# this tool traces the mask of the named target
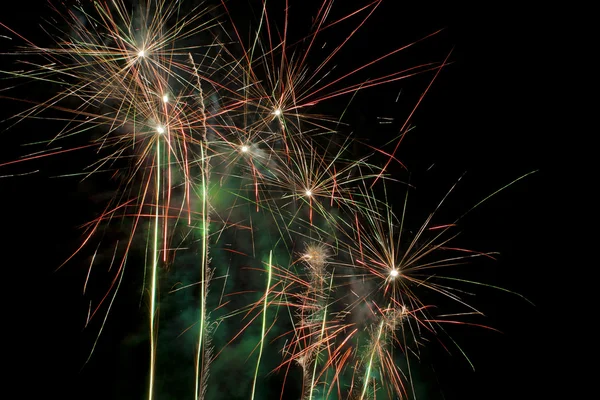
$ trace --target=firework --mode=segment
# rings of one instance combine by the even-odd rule
[[[90,302],[87,325],[97,333],[87,360],[91,358],[118,296],[132,295],[120,292],[126,269],[137,276],[143,304],[139,311],[147,316],[147,399],[168,397],[177,381],[193,388],[183,395],[196,399],[215,398],[226,381],[229,398],[270,398],[264,383],[270,373],[284,375],[280,398],[284,398],[286,384],[293,385],[292,370],[301,369],[302,399],[415,398],[411,368],[428,337],[441,337],[445,324],[468,323],[463,317],[483,314],[466,301],[449,276],[438,272],[480,257],[494,256],[453,246],[454,230],[461,219],[438,224],[434,219],[444,199],[410,236],[406,226],[409,188],[389,172],[391,164],[402,167],[396,152],[409,128],[409,120],[451,55],[445,52],[439,61],[415,65],[372,78],[358,80],[361,73],[438,32],[399,47],[351,69],[338,71],[333,61],[382,3],[376,0],[338,15],[331,0],[318,3],[309,31],[295,38],[291,33],[290,7],[285,3],[282,26],[277,25],[267,2],[263,2],[251,36],[246,38],[228,3],[187,7],[183,2],[148,0],[131,5],[123,0],[107,2],[79,2],[73,7],[56,8],[64,17],[65,30],[51,33],[54,44],[42,47],[3,25],[6,30],[25,45],[11,54],[25,60],[22,69],[3,71],[11,80],[47,85],[53,94],[40,101],[4,95],[6,99],[22,101],[26,106],[10,119],[13,124],[28,119],[58,120],[62,125],[42,142],[49,150],[23,158],[18,162],[93,149],[96,157],[80,174],[86,179],[107,177],[119,183],[99,216],[86,225],[81,245],[68,261],[90,254],[83,291]],[[367,145],[348,134],[341,117],[332,117],[323,111],[332,99],[355,96],[359,92],[427,72],[428,84],[399,128],[399,136],[382,149]],[[348,22],[355,23],[349,33],[324,55],[320,37]],[[451,313],[437,311],[438,301],[462,308]],[[93,278],[108,273],[108,283],[100,292]],[[391,201],[389,191],[407,193],[403,202]],[[177,361],[188,372],[176,375],[168,369]]]

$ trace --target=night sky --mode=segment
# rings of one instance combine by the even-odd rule
[[[461,214],[486,196],[527,172],[540,170],[496,195],[462,220],[460,244],[477,250],[500,252],[497,261],[473,265],[473,276],[477,280],[523,294],[535,307],[516,295],[481,287],[471,302],[486,313],[485,323],[503,333],[473,327],[449,329],[475,365],[475,373],[459,354],[448,355],[439,345],[425,351],[426,366],[418,384],[432,387],[427,399],[531,399],[554,398],[561,384],[557,367],[560,335],[553,315],[553,291],[549,274],[555,243],[549,241],[550,178],[542,145],[551,126],[548,116],[547,80],[541,66],[550,53],[552,36],[550,24],[535,11],[503,3],[473,7],[434,4],[402,5],[386,0],[336,63],[358,66],[371,59],[442,28],[443,32],[356,77],[355,81],[384,74],[418,62],[443,60],[452,49],[451,64],[442,71],[412,118],[415,128],[400,147],[398,157],[406,164],[419,191],[412,204],[414,212],[424,215],[464,173],[443,214],[449,219]],[[146,389],[143,383],[122,382],[134,351],[125,356],[118,350],[136,338],[126,333],[148,318],[141,309],[137,315],[128,313],[136,299],[120,300],[124,308],[110,318],[94,359],[81,369],[94,337],[83,329],[87,308],[81,296],[86,264],[81,258],[54,272],[81,242],[80,225],[95,217],[102,193],[108,190],[97,178],[83,184],[72,178],[54,178],[88,161],[77,153],[67,156],[55,156],[29,162],[0,166],[0,176],[19,174],[26,175],[0,178],[0,202],[3,213],[2,265],[5,272],[4,285],[4,366],[10,371],[3,392],[16,391],[15,398],[75,398],[80,399],[143,398]],[[351,106],[346,120],[357,135],[367,136],[374,145],[384,144],[399,128],[379,125],[377,117],[406,118],[432,77],[431,73],[359,93]],[[45,130],[57,125],[41,121],[27,121],[13,128],[1,123],[0,165],[32,152],[21,145],[49,135]],[[47,7],[22,1],[0,15],[0,21],[34,41],[45,40],[36,26],[47,13]],[[3,119],[25,106],[0,98]],[[45,97],[30,88],[21,93],[25,99]],[[348,98],[332,101],[333,110],[344,110]],[[15,58],[3,55],[0,70],[8,69]],[[1,37],[2,52],[8,51],[11,42]],[[138,357],[147,357],[142,346]],[[113,395],[120,390],[129,397]],[[3,29],[0,35],[15,36]],[[3,89],[11,82],[0,80]]]

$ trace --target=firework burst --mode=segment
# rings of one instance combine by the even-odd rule
[[[295,39],[291,33],[291,8],[286,0],[281,26],[263,1],[253,33],[246,41],[228,3],[187,8],[180,1],[148,0],[131,5],[124,0],[94,2],[80,1],[74,6],[54,7],[65,19],[51,35],[54,45],[41,47],[2,24],[8,33],[25,44],[10,54],[23,60],[20,69],[2,71],[10,80],[47,85],[52,94],[40,101],[4,94],[5,99],[24,102],[24,109],[9,119],[12,125],[30,118],[61,122],[61,129],[38,143],[52,149],[25,157],[18,162],[93,149],[95,157],[81,173],[84,178],[108,176],[119,185],[98,216],[86,225],[81,245],[67,262],[82,254],[92,254],[82,291],[90,300],[87,323],[98,330],[88,358],[92,357],[120,290],[126,268],[141,277],[142,311],[147,314],[148,371],[146,399],[152,400],[170,391],[168,360],[174,346],[168,333],[172,329],[186,341],[176,349],[189,372],[178,379],[186,379],[194,399],[214,398],[224,382],[249,389],[242,395],[229,388],[230,398],[267,398],[266,375],[283,373],[282,400],[294,368],[301,368],[302,399],[415,398],[411,367],[428,338],[442,336],[444,324],[467,323],[459,318],[482,313],[468,304],[450,278],[438,272],[478,257],[493,256],[452,245],[458,221],[434,223],[441,202],[409,238],[405,224],[409,189],[387,171],[392,162],[402,166],[395,156],[413,113],[448,59],[416,65],[373,78],[359,79],[361,73],[438,32],[383,54],[352,69],[337,72],[335,60],[383,2],[376,0],[334,17],[332,0],[324,0],[317,5],[309,31]],[[364,145],[346,132],[343,120],[323,112],[328,101],[345,96],[351,100],[358,92],[429,72],[429,84],[402,125],[398,138],[383,149]],[[353,28],[322,58],[321,36],[352,20]],[[111,259],[105,273],[110,277],[102,292],[92,288],[100,258]],[[426,292],[464,309],[458,312],[441,313]],[[236,366],[230,376],[223,376],[227,363],[243,356],[253,366]],[[390,193],[407,192],[404,202],[392,201]],[[120,240],[111,240],[115,229],[126,232]],[[397,215],[391,204],[402,204]]]

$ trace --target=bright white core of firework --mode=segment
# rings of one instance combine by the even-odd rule
[[[312,195],[312,191],[310,190],[306,190],[305,192],[306,196],[311,197]]]
[[[169,96],[166,94],[162,96],[162,99],[164,103],[168,103],[169,101]]]
[[[282,112],[281,108],[278,108],[274,110],[273,114],[276,116],[280,116],[282,113]]]
[[[137,55],[139,55],[137,56],[141,58],[145,57],[146,54],[144,50],[140,50]]]
[[[156,127],[156,132],[160,134],[163,134],[165,131],[165,129],[161,126],[160,125]]]
[[[399,271],[397,269],[393,268],[390,272],[390,276],[393,280],[395,278],[399,275]]]
[[[246,145],[242,145],[240,149],[241,151],[245,153],[249,151],[249,147]]]

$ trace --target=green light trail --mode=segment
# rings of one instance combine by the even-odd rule
[[[153,244],[153,261],[151,283],[150,289],[151,293],[150,298],[150,366],[148,399],[153,400],[155,372],[156,348],[157,341],[156,338],[156,295],[157,291],[156,286],[159,255],[158,245],[159,239],[159,211],[161,177],[160,173],[161,165],[161,154],[160,139],[157,140],[156,161],[156,193],[155,220]]]
[[[259,370],[260,362],[262,355],[264,343],[266,327],[267,310],[269,290],[271,285],[272,271],[272,249],[269,254],[268,273],[268,277],[263,309],[263,319],[262,324],[261,339],[258,358],[255,371],[252,393],[251,400],[254,400],[257,378]]]

